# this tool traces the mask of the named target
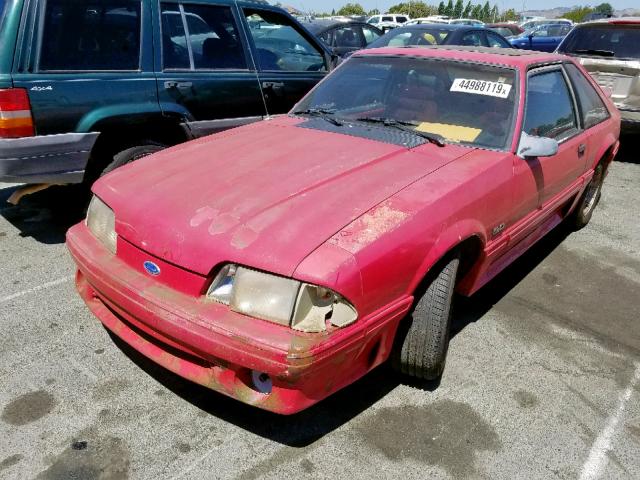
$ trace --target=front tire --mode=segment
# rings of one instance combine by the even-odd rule
[[[146,141],[144,144],[128,148],[114,155],[113,160],[103,171],[100,176],[103,176],[122,166],[157,152],[166,148],[166,146],[155,142]]]
[[[601,162],[595,169],[594,175],[582,195],[575,210],[572,215],[571,220],[572,226],[577,230],[586,226],[590,221],[594,211],[600,200],[601,196],[603,182],[605,175],[605,170]]]
[[[443,372],[448,348],[452,301],[460,259],[456,256],[442,262],[436,266],[427,279],[426,288],[418,299],[412,312],[399,329],[392,354],[392,367],[403,374],[420,379],[430,380],[437,379]]]

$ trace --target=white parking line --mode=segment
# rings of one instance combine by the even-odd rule
[[[0,304],[10,301],[23,296],[56,286],[67,282],[73,279],[73,276],[68,276],[49,282],[40,285],[20,292],[15,293],[11,295],[0,298]]]
[[[611,450],[613,438],[617,431],[618,425],[625,410],[626,406],[632,395],[636,385],[640,380],[640,363],[636,363],[634,375],[626,389],[619,394],[618,401],[618,406],[615,412],[609,418],[605,427],[595,441],[590,451],[589,456],[582,469],[580,480],[594,480],[600,478],[607,463],[607,452]]]

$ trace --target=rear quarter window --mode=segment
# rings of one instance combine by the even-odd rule
[[[40,71],[131,71],[139,69],[140,53],[141,15],[141,0],[117,0],[80,2],[69,0],[48,0],[44,12],[44,27],[40,54],[39,67]]]
[[[590,128],[609,118],[609,113],[603,101],[590,82],[585,77],[581,71],[574,64],[566,64],[565,67],[572,83],[578,99],[579,106],[583,127],[586,129]]]

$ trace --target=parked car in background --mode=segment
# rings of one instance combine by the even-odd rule
[[[455,19],[450,19],[449,22],[451,24],[458,25],[478,26],[483,26],[486,24],[483,22],[475,19],[461,18],[457,18]]]
[[[422,17],[418,18],[414,18],[405,23],[404,26],[419,24],[427,23],[431,23],[448,24],[449,22],[449,17],[435,15],[437,16]]]
[[[370,17],[366,22],[375,26],[384,32],[401,26],[410,20],[410,18],[408,15],[398,14],[386,14],[382,15],[375,15]]]
[[[508,39],[515,36],[519,35],[525,31],[518,25],[514,23],[504,23],[497,23],[485,24],[485,27],[490,29],[498,33],[504,37]]]
[[[102,173],[166,147],[218,131],[260,120],[269,115],[285,113],[331,69],[331,52],[310,32],[283,10],[259,2],[226,0],[162,3],[145,0],[106,0],[102,2],[53,0],[38,4],[22,0],[2,0],[0,7],[0,181],[22,183],[66,183],[91,182]]]
[[[538,18],[523,22],[518,25],[524,30],[528,30],[535,27],[542,25],[554,24],[565,25],[572,25],[575,23],[569,19],[561,19],[563,18],[556,19]]]
[[[453,46],[360,50],[304,98],[291,114],[178,146],[120,169],[96,182],[87,219],[67,232],[67,244],[78,267],[76,287],[89,308],[110,331],[151,360],[185,378],[252,405],[283,414],[297,413],[346,386],[389,359],[397,372],[423,379],[435,379],[443,373],[449,338],[452,294],[472,295],[560,222],[579,229],[588,223],[600,197],[603,179],[619,145],[620,114],[585,71],[567,56],[525,51]],[[141,189],[140,184],[163,187]]]
[[[401,27],[393,30],[369,45],[369,49],[390,46],[398,47],[411,46],[444,45],[484,46],[488,47],[511,48],[509,42],[499,34],[488,29],[463,25],[441,24],[418,24]]]
[[[558,47],[558,52],[579,58],[582,65],[594,78],[599,85],[612,95],[612,100],[621,113],[623,129],[627,130],[640,131],[640,17],[629,17],[625,18],[613,18],[577,25]]]
[[[573,27],[565,24],[549,24],[547,25],[540,25],[531,29],[527,30],[521,34],[508,40],[513,47],[523,49],[551,52],[555,51],[560,43]]]
[[[383,35],[385,33],[373,25],[362,22],[320,19],[304,24],[306,28],[313,33],[319,38],[336,54],[342,57],[357,50],[362,49]]]

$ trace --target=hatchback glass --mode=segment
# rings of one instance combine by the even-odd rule
[[[377,122],[380,127],[398,128],[398,124],[415,132],[430,134],[441,137],[448,142],[497,149],[505,149],[511,136],[516,100],[515,72],[510,69],[473,63],[411,58],[368,57],[353,57],[304,98],[293,113],[324,115],[329,122],[344,125],[347,130],[349,123],[364,124]]]
[[[614,25],[604,24],[601,25],[577,28],[569,35],[558,50],[564,53],[591,56],[613,57],[623,59],[636,59],[640,58],[640,26],[624,25]]]

